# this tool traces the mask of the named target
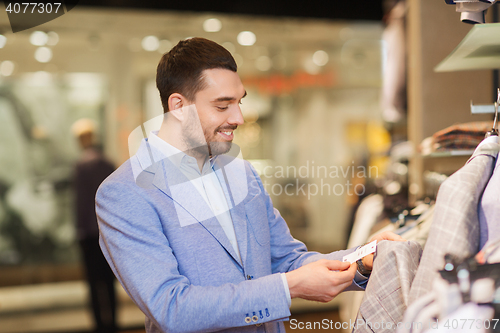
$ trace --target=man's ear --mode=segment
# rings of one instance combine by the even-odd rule
[[[169,112],[171,114],[180,121],[182,121],[184,115],[183,108],[186,104],[186,98],[182,95],[178,93],[174,93],[169,96],[168,102]]]

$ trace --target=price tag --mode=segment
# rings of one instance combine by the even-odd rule
[[[369,254],[374,253],[376,250],[376,246],[377,242],[376,240],[360,248],[354,252],[347,255],[343,257],[343,262],[350,261],[348,262],[353,263]]]

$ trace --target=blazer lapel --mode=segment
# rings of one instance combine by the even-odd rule
[[[500,144],[495,143],[491,142],[487,142],[483,141],[475,150],[473,154],[466,163],[468,163],[472,160],[478,156],[483,155],[491,156],[492,157],[496,159],[500,148]],[[484,139],[487,140],[489,139]]]
[[[152,185],[158,189],[171,199],[173,200],[176,211],[181,227],[195,223],[199,223],[213,236],[238,264],[243,264],[239,261],[238,256],[217,219],[209,206],[189,179],[167,158],[157,151],[147,143],[141,146],[137,154],[141,167],[147,167],[143,172],[151,173],[152,179]],[[187,212],[193,219],[180,218]],[[237,235],[239,234],[235,225],[235,231]],[[153,163],[149,161],[153,160]]]
[[[215,163],[215,171],[223,190],[229,206],[241,258],[243,266],[245,265],[247,252],[247,240],[248,234],[246,213],[243,201],[248,196],[248,188],[245,165],[243,160],[238,158],[233,158],[229,156],[223,155],[217,157]]]

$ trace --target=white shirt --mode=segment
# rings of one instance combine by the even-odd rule
[[[207,159],[204,164],[201,171],[200,170],[196,158],[188,155],[159,138],[155,132],[151,132],[148,140],[150,144],[170,159],[175,166],[187,177],[194,186],[210,208],[220,224],[225,233],[238,256],[241,263],[241,258],[237,242],[232,219],[230,215],[229,208],[224,192],[213,168],[215,158]]]

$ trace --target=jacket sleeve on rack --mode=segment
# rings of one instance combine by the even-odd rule
[[[419,263],[422,252],[420,244],[414,241],[398,242],[382,241],[377,244],[377,248],[372,273],[363,298],[356,320],[355,332],[362,332],[385,331],[381,327],[382,323],[388,330],[393,331],[403,319],[404,313],[408,305],[408,301],[410,289],[413,280]],[[380,329],[373,329],[377,327]]]
[[[410,304],[431,290],[433,280],[438,277],[438,271],[444,268],[444,255],[450,254],[462,259],[476,254],[479,250],[479,232],[478,209],[479,201],[487,183],[491,176],[495,159],[500,146],[497,144],[487,143],[479,146],[467,163],[459,170],[445,180],[440,187],[437,196],[433,219],[429,232],[429,236],[425,245],[420,264],[410,291]]]

